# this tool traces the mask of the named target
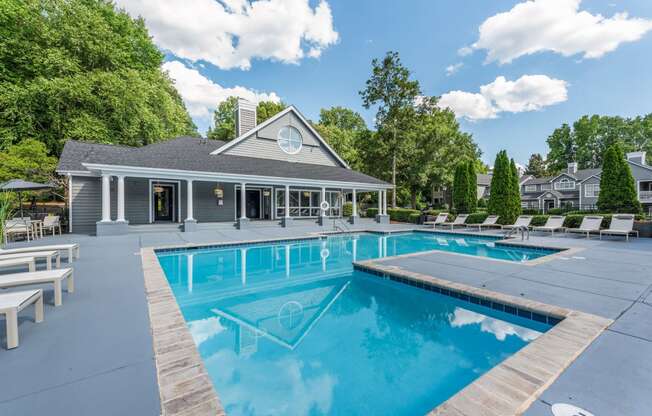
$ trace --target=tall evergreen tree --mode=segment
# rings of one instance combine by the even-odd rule
[[[502,224],[510,224],[514,222],[520,211],[520,196],[516,196],[514,190],[514,183],[518,188],[518,179],[514,180],[517,173],[515,165],[511,165],[505,150],[501,150],[498,154],[495,161],[491,184],[491,190],[488,205],[488,210],[489,214],[499,215],[499,222]],[[515,205],[518,201],[518,206]]]
[[[521,212],[521,202],[520,193],[519,178],[518,171],[514,159],[511,159],[510,166],[510,179],[511,177],[510,186],[510,198],[509,203],[510,213],[513,215],[514,221]]]
[[[525,174],[534,176],[535,177],[541,177],[546,176],[547,171],[546,167],[546,163],[541,154],[535,153],[530,156],[528,163],[526,167]]]
[[[468,188],[469,184],[467,163],[461,163],[456,166],[453,187],[453,208],[459,213],[468,213]]]
[[[620,146],[616,144],[609,147],[605,152],[603,156],[603,163],[600,186],[600,191],[597,204],[599,209],[604,212],[637,213],[641,212],[641,207],[637,197],[634,178],[633,177],[629,165],[626,161],[622,150]]]
[[[475,167],[476,161],[469,161],[467,164],[467,177],[469,185],[468,186],[468,209],[469,213],[475,212],[477,208],[478,197],[477,190],[477,177]]]

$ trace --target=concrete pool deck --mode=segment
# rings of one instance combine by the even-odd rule
[[[224,229],[189,233],[160,233],[152,232],[100,238],[72,235],[39,240],[36,245],[57,241],[73,241],[81,244],[81,257],[75,264],[77,290],[73,295],[64,294],[64,306],[55,309],[51,303],[52,291],[46,288],[45,322],[36,325],[24,313],[19,324],[21,347],[9,351],[4,349],[4,325],[0,325],[0,367],[4,376],[0,379],[0,414],[27,415],[43,413],[58,415],[83,414],[105,415],[123,414],[160,415],[160,406],[141,264],[138,254],[143,247],[195,244],[305,236],[320,230],[315,226],[301,226],[287,229],[275,227],[255,227],[241,231]],[[567,257],[561,257],[533,266],[488,261],[484,259],[433,253],[397,260],[380,260],[386,264],[398,263],[405,269],[498,292],[599,315],[616,321],[540,396],[525,415],[550,415],[550,403],[571,402],[599,415],[644,415],[652,404],[649,392],[652,387],[652,268],[652,240],[606,241],[531,236],[530,243],[586,249]],[[409,225],[380,226],[366,222],[361,227],[388,230],[415,228]]]

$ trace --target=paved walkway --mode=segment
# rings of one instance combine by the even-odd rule
[[[57,241],[75,241],[81,244],[81,259],[75,262],[76,292],[72,295],[64,294],[64,306],[55,309],[52,304],[52,293],[48,289],[44,323],[36,324],[24,317],[20,323],[20,347],[9,351],[4,348],[4,325],[0,323],[0,369],[0,414],[16,416],[41,414],[58,415],[159,415],[159,402],[139,252],[140,247],[193,243],[204,243],[254,239],[302,236],[320,230],[315,226],[302,226],[293,228],[257,227],[242,231],[225,229],[187,233],[145,233],[114,237],[64,236],[40,240],[37,245]],[[504,263],[442,253],[427,254],[400,260],[385,260],[408,269],[447,279],[589,312],[615,319],[615,324],[592,344],[525,414],[532,416],[551,415],[549,405],[559,401],[576,403],[599,415],[647,415],[652,405],[652,315],[652,240],[642,239],[630,243],[589,241],[572,238],[533,237],[531,243],[543,242],[563,247],[577,246],[587,248],[571,257],[561,258],[535,266]],[[364,223],[378,229],[407,229],[411,226],[382,226]]]

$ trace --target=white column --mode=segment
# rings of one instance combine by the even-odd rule
[[[241,213],[240,218],[245,219],[246,219],[246,185],[245,183],[241,183],[241,192],[240,197]]]
[[[387,215],[387,190],[384,190],[383,193],[383,215]]]
[[[102,222],[111,222],[110,203],[110,184],[111,176],[107,174],[103,174],[102,177]]]
[[[187,180],[187,216],[186,221],[194,221],[193,210],[193,181],[191,180]]]
[[[321,192],[321,200],[320,204],[326,201],[326,188],[324,187],[322,187]],[[320,212],[321,216],[325,217],[327,215],[325,210],[321,210]]]
[[[287,185],[285,187],[285,196],[284,194],[285,200],[285,217],[288,218],[290,217],[290,187],[291,186]]]
[[[117,221],[121,222],[125,222],[125,203],[124,188],[124,184],[125,176],[118,176],[117,193]]]
[[[378,213],[379,215],[383,215],[383,192],[384,191],[380,190],[378,192]]]
[[[352,192],[352,216],[357,216],[357,198],[356,189],[353,189]]]

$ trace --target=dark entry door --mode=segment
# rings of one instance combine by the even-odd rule
[[[174,208],[175,186],[171,184],[153,184],[154,221],[174,221]]]
[[[547,212],[551,209],[554,209],[555,207],[555,201],[553,200],[545,200],[544,202],[545,208],[545,212]]]
[[[257,219],[261,218],[261,191],[258,189],[251,190],[247,189],[245,197],[246,201],[245,207],[246,217],[252,219]],[[241,202],[240,194],[241,190],[239,188],[236,192],[236,218],[240,217],[240,200]]]

